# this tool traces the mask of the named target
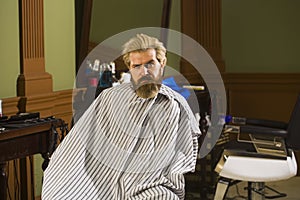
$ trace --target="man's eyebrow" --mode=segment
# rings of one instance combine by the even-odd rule
[[[131,66],[136,67],[141,66],[143,64],[134,64]],[[154,59],[152,59],[147,62],[145,64],[153,63],[154,61]]]
[[[147,64],[155,62],[154,61],[154,59],[151,59],[151,60],[147,62]]]

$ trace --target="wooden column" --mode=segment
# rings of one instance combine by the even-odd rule
[[[76,30],[76,75],[82,63],[88,54],[89,52],[89,36],[90,32],[91,16],[92,12],[93,0],[75,0],[75,4]]]
[[[181,0],[181,31],[199,43],[208,53],[214,61],[221,73],[225,71],[225,65],[222,56],[221,29],[221,0]],[[209,194],[213,193],[216,182],[216,175],[213,170],[213,161],[215,152],[213,150],[209,156],[197,161],[196,170],[197,172],[185,175],[187,185],[186,190],[194,192],[197,191],[201,193],[201,199],[207,199]],[[204,85],[206,84],[201,75],[187,60],[181,59],[180,72],[186,77],[190,84],[199,84]],[[195,55],[197,52],[187,44],[182,43],[182,52],[187,55]],[[205,71],[206,76],[211,76],[210,81],[209,79],[211,85],[216,77],[214,73],[215,69],[211,71]],[[193,59],[200,59],[202,58],[197,56]],[[216,79],[216,83],[218,84],[220,80]]]
[[[39,94],[43,94],[52,93],[52,77],[49,73],[45,72],[44,42],[44,28],[43,5],[43,0],[19,0],[20,31],[20,74],[18,78],[17,87],[17,95],[23,97],[27,96],[31,96]]]
[[[197,41],[201,45],[205,48],[205,49],[210,55],[218,67],[220,72],[225,72],[225,66],[224,61],[222,57],[221,29],[221,0],[188,0],[190,1],[181,0],[181,6],[182,28],[182,32]],[[186,61],[182,60],[181,71],[190,81],[194,82],[199,79],[199,75],[195,69],[190,65]],[[183,52],[190,48],[183,45],[182,43]]]
[[[53,97],[53,89],[52,76],[45,71],[44,39],[44,11],[43,0],[19,0],[20,41],[20,72],[17,83],[17,94],[21,99],[19,107],[21,112],[32,112],[38,110],[41,114],[41,116],[47,116],[52,115],[52,109],[54,105],[53,101],[49,101],[49,98]],[[40,108],[42,104],[43,109]]]

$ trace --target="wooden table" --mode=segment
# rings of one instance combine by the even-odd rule
[[[7,200],[7,162],[16,159],[20,159],[20,170],[21,178],[20,176],[21,190],[21,199],[24,200],[28,199],[27,189],[28,187],[26,159],[25,157],[40,153],[44,159],[42,167],[44,171],[48,165],[50,156],[56,148],[58,135],[56,128],[66,126],[62,120],[53,118],[47,118],[43,119],[30,120],[29,122],[23,123],[12,124],[6,123],[1,123],[1,127],[5,127],[5,131],[0,131],[0,199]]]

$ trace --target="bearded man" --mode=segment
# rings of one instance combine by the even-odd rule
[[[42,192],[42,199],[91,199],[138,200],[143,199],[152,200],[173,200],[184,199],[185,194],[184,187],[184,173],[194,171],[197,157],[199,129],[193,114],[185,99],[178,93],[162,84],[163,75],[166,64],[166,49],[158,39],[144,34],[138,34],[123,45],[123,58],[131,74],[131,83],[127,83],[104,90],[95,100],[75,125],[53,154],[49,165],[44,174],[44,180]]]

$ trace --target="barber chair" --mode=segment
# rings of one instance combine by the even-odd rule
[[[300,150],[300,94],[290,117],[289,123],[267,120],[240,118],[232,118],[227,121],[231,121],[225,125],[223,131],[236,134],[236,140],[232,140],[225,146],[220,159],[216,166],[215,170],[218,174],[219,178],[216,189],[214,200],[220,200],[225,198],[229,186],[243,181],[248,183],[247,189],[248,199],[270,199],[287,196],[265,185],[266,182],[271,182],[289,179],[297,174],[297,164],[293,150]]]

